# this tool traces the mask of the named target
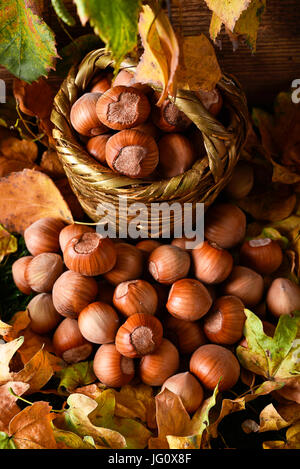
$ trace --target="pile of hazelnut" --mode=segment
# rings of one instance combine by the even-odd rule
[[[101,164],[107,166],[116,173],[133,178],[170,178],[186,172],[200,156],[203,156],[205,152],[201,133],[187,116],[169,99],[165,100],[162,106],[157,106],[158,96],[149,86],[134,82],[134,75],[130,70],[122,69],[113,81],[110,74],[96,76],[87,91],[76,100],[71,109],[70,116],[71,123],[83,142],[88,153]],[[198,95],[206,109],[214,116],[218,115],[222,107],[223,101],[220,91],[216,88],[210,92],[199,91]]]
[[[283,257],[282,249],[277,242],[268,238],[245,240],[246,218],[242,210],[232,203],[217,203],[208,209],[205,219],[205,241],[190,250],[186,249],[186,238],[175,239],[168,244],[152,239],[144,239],[134,245],[126,240],[103,238],[93,227],[80,224],[65,225],[62,221],[52,218],[42,218],[28,227],[23,235],[30,255],[19,259],[13,265],[12,271],[15,284],[25,294],[34,294],[28,305],[32,331],[52,337],[55,353],[68,363],[75,363],[88,359],[93,360],[94,373],[100,382],[110,387],[120,387],[130,382],[136,376],[146,385],[166,387],[180,396],[188,412],[193,412],[200,405],[204,395],[214,389],[218,382],[220,391],[231,389],[238,381],[241,367],[234,353],[236,345],[248,346],[243,334],[245,319],[244,307],[249,308],[262,317],[265,333],[272,336],[279,316],[300,309],[300,287],[285,278],[276,278],[271,282],[265,282],[280,267]],[[266,311],[261,305],[266,303]]]

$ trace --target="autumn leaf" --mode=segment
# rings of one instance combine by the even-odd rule
[[[96,401],[82,394],[76,393],[70,395],[67,400],[68,408],[65,410],[64,415],[66,422],[66,430],[71,431],[82,437],[87,436],[93,437],[94,441],[101,446],[105,446],[108,448],[121,449],[126,447],[126,440],[119,432],[94,425],[89,418],[89,416],[98,406]]]
[[[42,76],[47,76],[50,70],[54,68],[57,55],[54,33],[38,15],[34,11],[32,7],[35,3],[25,0],[18,0],[8,3],[2,0],[0,3],[0,19],[2,27],[0,33],[0,63],[4,66],[14,75],[19,78],[28,82],[32,82],[38,79]]]
[[[144,449],[147,445],[147,443],[152,433],[142,424],[136,420],[124,417],[115,416],[116,398],[113,390],[109,389],[108,390],[104,390],[96,400],[98,405],[96,409],[89,414],[90,421],[98,427],[108,428],[119,432],[126,440],[126,449]]]
[[[47,402],[39,401],[41,402],[36,402],[24,409],[19,413],[10,421],[8,434],[18,449],[57,449],[57,445],[55,439],[51,422],[55,417],[51,407]]]
[[[18,248],[17,240],[15,236],[11,235],[8,231],[4,229],[4,227],[0,225],[0,263],[6,255],[16,252]]]
[[[10,138],[0,139],[0,151],[1,155],[10,160],[16,160],[21,162],[30,163],[34,163],[38,156],[38,148],[36,143],[32,141],[25,139],[21,139],[14,137],[8,137]]]
[[[15,381],[8,381],[8,382],[0,386],[0,431],[8,432],[9,423],[13,417],[19,413],[20,409],[16,402],[19,398],[14,395],[20,396],[26,392],[29,388],[29,384],[21,382]],[[11,389],[13,392],[12,394]]]
[[[54,180],[57,179],[65,177],[65,173],[61,162],[56,151],[50,148],[44,151],[41,158],[40,167],[46,174]]]
[[[15,444],[13,440],[7,433],[0,431],[0,449],[17,449]]]
[[[169,435],[179,437],[183,437],[190,435],[191,423],[189,415],[183,405],[179,396],[178,396],[166,388],[155,397],[156,407],[156,417],[158,429],[158,437],[150,438],[149,443],[149,449],[169,449],[169,445],[167,437]]]
[[[52,180],[46,175],[38,171],[26,169],[24,171],[10,174],[9,176],[0,180],[0,222],[10,231],[22,234],[27,227],[32,223],[37,220],[44,217],[53,217],[61,219],[68,223],[72,223],[73,219],[71,211]]]
[[[286,435],[286,440],[284,441],[272,441],[264,442],[263,445],[263,449],[300,449],[300,423],[298,422],[297,422],[287,430]]]
[[[256,45],[258,30],[261,22],[262,16],[266,8],[266,0],[252,0],[250,4],[247,9],[243,11],[241,15],[237,21],[234,28],[234,32],[238,35],[242,35],[246,42],[249,46],[253,53],[256,51]]]
[[[13,376],[13,372],[10,371],[9,363],[16,352],[21,346],[24,342],[24,338],[22,336],[10,342],[4,344],[0,343],[0,384],[11,380]]]
[[[57,428],[53,425],[53,431],[55,439],[60,450],[61,449],[97,449],[95,445],[93,445],[87,441],[76,434],[72,432]]]
[[[54,371],[59,371],[65,364],[65,362],[54,354],[54,351],[51,338],[47,335],[43,336],[32,331],[30,327],[31,320],[30,319],[27,310],[15,313],[10,323],[10,329],[3,335],[4,340],[8,342],[16,340],[20,335],[25,339],[18,351],[23,364],[28,363],[42,348],[48,352],[47,359],[49,360]]]
[[[296,195],[286,186],[280,186],[278,187],[270,187],[265,192],[252,194],[237,201],[238,206],[251,215],[252,215],[255,220],[260,221],[267,221],[276,222],[289,217],[292,213],[296,204]]]
[[[178,65],[180,51],[176,36],[168,19],[163,10],[158,8],[153,2],[151,5],[144,5],[140,15],[139,26],[139,32],[144,50],[136,69],[135,76],[135,81],[143,83],[149,83],[162,89],[160,97],[157,103],[159,107],[169,94],[174,96],[176,89],[176,81],[175,76]]]
[[[244,328],[244,333],[248,347],[238,346],[236,350],[237,355],[240,362],[243,367],[259,375],[263,376],[268,380],[272,379],[282,383],[300,374],[300,362],[299,358],[300,342],[296,339],[300,324],[300,312],[295,312],[290,315],[285,315],[280,317],[273,337],[267,336],[263,330],[263,325],[260,319],[249,310],[244,310],[247,317]]]
[[[152,387],[149,386],[142,383],[138,383],[133,385],[125,385],[118,391],[115,390],[116,405],[115,414],[120,417],[136,418],[147,424],[149,428],[156,428],[155,411],[155,400]]]
[[[225,0],[221,1],[217,0],[205,0],[207,5],[220,19],[230,31],[233,31],[237,21],[240,17],[243,11],[247,9],[251,2],[251,0]]]
[[[86,361],[67,366],[60,371],[56,373],[56,377],[60,379],[60,381],[57,389],[59,394],[63,395],[67,395],[71,393],[80,386],[85,386],[96,381],[96,377],[93,371],[93,363],[90,361]]]
[[[32,394],[39,391],[40,389],[44,387],[54,374],[54,371],[51,364],[50,354],[42,347],[28,362],[24,364],[24,368],[18,372],[14,376],[14,380],[21,381],[29,384],[30,388],[25,392],[28,394]]]
[[[129,2],[126,0],[96,0],[73,0],[76,5],[79,17],[83,26],[89,21],[95,32],[104,42],[108,50],[110,50],[115,61],[117,70],[124,56],[133,50],[137,43],[137,36],[138,32],[137,28],[139,11],[141,7],[141,0],[132,0]]]
[[[273,403],[269,403],[260,413],[260,421],[259,432],[276,431],[288,427],[293,424],[300,420],[300,405],[295,403],[296,404],[288,404],[286,405],[280,404],[275,407]]]
[[[177,80],[178,88],[187,90],[196,91],[200,89],[206,91],[212,91],[223,75],[217,60],[214,48],[210,42],[204,34],[197,36],[193,36],[183,37],[180,43],[181,51],[181,56],[180,65],[177,71]]]

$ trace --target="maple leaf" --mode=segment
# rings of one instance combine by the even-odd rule
[[[27,407],[20,412],[10,421],[8,434],[12,440],[15,446],[19,449],[57,449],[57,446],[51,422],[55,417],[51,407],[47,402],[40,401],[34,403],[30,406]]]
[[[8,432],[9,423],[13,417],[19,413],[20,409],[16,402],[19,398],[14,395],[20,396],[26,392],[30,385],[22,382],[14,381],[8,381],[8,382],[0,386],[0,431]],[[11,389],[12,389],[15,395],[12,394]]]

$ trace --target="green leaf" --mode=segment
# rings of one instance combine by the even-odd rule
[[[62,443],[71,449],[95,449],[94,445],[90,444],[86,439],[82,439],[81,437],[74,433],[69,431],[57,428],[53,425],[53,430],[55,439],[57,443]]]
[[[84,361],[86,362],[82,362],[67,366],[67,367],[62,369],[57,375],[60,379],[60,382],[58,386],[58,390],[59,394],[63,395],[67,395],[72,392],[78,387],[86,385],[92,383],[97,379],[93,371],[93,362],[89,361]]]
[[[138,0],[73,0],[76,5],[81,22],[84,26],[89,21],[95,32],[103,41],[106,45],[107,49],[111,51],[113,57],[116,63],[116,70],[126,54],[133,50],[137,43],[138,25],[138,17],[142,2]]]
[[[10,438],[5,432],[0,432],[0,449],[17,449],[11,436]]]
[[[16,0],[12,2],[8,2],[5,0],[0,0],[0,63],[8,69],[15,76],[27,82],[32,82],[43,76],[47,76],[51,68],[54,68],[57,53],[55,45],[55,37],[53,32],[40,17],[33,13],[28,0]]]
[[[244,310],[247,317],[245,324],[244,333],[247,343],[247,347],[237,346],[237,356],[243,367],[268,379],[284,380],[300,375],[300,340],[296,338],[300,325],[300,311],[292,313],[291,315],[282,315],[279,319],[273,338],[266,335],[263,330],[263,325],[261,321],[255,314],[248,310]]]

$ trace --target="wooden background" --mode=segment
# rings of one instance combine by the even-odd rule
[[[257,46],[257,52],[253,55],[246,45],[242,44],[237,51],[233,52],[232,45],[225,33],[221,34],[222,42],[222,50],[216,49],[220,64],[225,71],[232,73],[240,80],[247,94],[249,105],[271,107],[274,98],[279,91],[290,88],[291,82],[296,78],[300,78],[300,0],[267,0],[267,10],[264,14],[258,35]],[[172,20],[175,28],[181,24],[185,35],[196,35],[202,33],[208,33],[211,14],[203,0],[180,0],[184,5],[180,14],[174,1],[172,7]],[[70,42],[70,39],[58,21],[49,1],[45,0],[46,6],[44,16],[45,21],[56,32],[57,44],[58,48]],[[74,38],[91,31],[88,27],[82,28],[77,18],[77,26],[68,29]],[[2,67],[0,67],[0,77],[6,80],[8,91],[11,87],[13,77]],[[66,0],[67,8],[76,15],[75,8],[71,0]],[[50,79],[55,81],[55,75]]]

